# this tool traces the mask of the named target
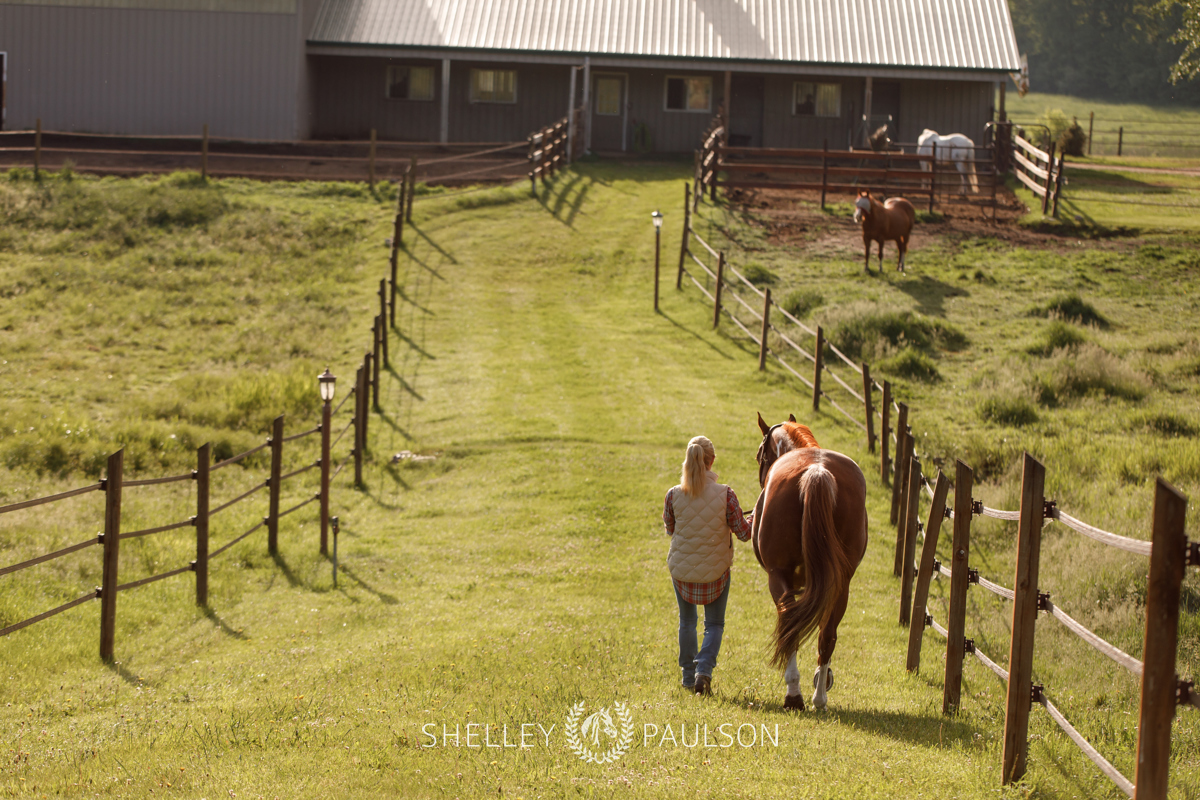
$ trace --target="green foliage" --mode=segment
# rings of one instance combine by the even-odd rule
[[[824,299],[821,294],[813,290],[799,289],[787,292],[782,302],[782,307],[796,318],[804,318],[816,308],[824,304]]]
[[[1078,157],[1082,157],[1086,154],[1087,140],[1087,135],[1077,119],[1073,119],[1069,127],[1057,136],[1056,143],[1060,154]]]
[[[740,271],[749,282],[757,286],[765,286],[774,284],[777,280],[777,276],[761,264],[756,262],[750,262],[743,267]]]
[[[1038,416],[1034,404],[1026,397],[1020,395],[1002,394],[987,397],[980,401],[976,409],[979,417],[982,421],[1017,427],[1021,427],[1037,422]]]
[[[945,215],[939,211],[930,211],[926,209],[921,209],[916,211],[916,222],[924,224],[927,223],[940,223],[945,221]]]
[[[1038,340],[1027,348],[1027,352],[1033,355],[1048,356],[1058,350],[1075,348],[1087,341],[1086,337],[1074,327],[1055,318],[1042,330]]]
[[[876,363],[881,372],[928,383],[939,381],[941,377],[932,358],[928,355],[911,347],[905,347],[898,353],[883,359]]]
[[[909,311],[893,311],[878,313],[866,312],[843,322],[836,329],[832,337],[833,343],[852,358],[869,358],[881,353],[887,348],[897,349],[910,348],[930,352],[936,349],[951,351],[962,350],[967,344],[967,338],[959,329],[942,320],[931,318]]]
[[[1034,389],[1042,406],[1054,408],[1076,399],[1090,396],[1140,401],[1147,393],[1146,379],[1120,360],[1097,345],[1088,343],[1073,350],[1058,350],[1045,361],[1046,366],[1037,376]]]
[[[1096,310],[1092,304],[1083,300],[1079,294],[1072,293],[1057,296],[1044,305],[1030,310],[1030,316],[1059,318],[1083,325],[1093,325],[1099,328],[1107,328],[1111,325],[1108,320]]]
[[[1181,414],[1159,411],[1161,412],[1147,412],[1137,415],[1134,419],[1134,428],[1141,428],[1162,436],[1171,437],[1195,437],[1200,431],[1194,422]]]

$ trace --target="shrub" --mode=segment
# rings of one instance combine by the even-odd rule
[[[1061,154],[1081,157],[1085,155],[1087,140],[1087,135],[1079,124],[1076,118],[1072,118],[1070,125],[1057,136],[1056,141]]]
[[[777,276],[764,266],[756,262],[751,262],[744,267],[741,272],[749,282],[757,286],[771,285],[775,284],[777,280]]]
[[[980,402],[977,407],[977,414],[983,421],[1019,427],[1036,422],[1038,418],[1036,410],[1032,402],[1027,397],[1008,395],[993,395]]]
[[[890,347],[896,350],[909,347],[930,352],[935,348],[954,351],[963,349],[967,343],[966,337],[957,329],[943,321],[922,316],[909,311],[897,312],[869,313],[854,317],[839,325],[832,338],[834,344],[852,357],[872,356]]]
[[[1087,341],[1086,337],[1075,328],[1057,319],[1052,321],[1042,331],[1039,339],[1027,348],[1027,352],[1033,355],[1048,356],[1058,350],[1076,348]]]
[[[1143,413],[1135,418],[1136,427],[1140,427],[1159,435],[1170,437],[1193,437],[1197,435],[1197,427],[1189,420],[1180,415],[1168,412]]]
[[[933,382],[940,381],[941,377],[932,358],[926,354],[909,347],[905,347],[900,353],[884,359],[878,363],[878,368],[885,372],[912,379],[925,382]]]
[[[1112,397],[1129,400],[1140,400],[1146,393],[1145,380],[1113,355],[1094,344],[1083,344],[1076,350],[1059,350],[1048,361],[1049,369],[1035,379],[1033,388],[1040,404],[1049,407],[1055,407],[1070,399],[1088,396]]]
[[[1104,317],[1089,303],[1085,301],[1077,294],[1059,295],[1044,306],[1034,308],[1029,312],[1030,316],[1047,317],[1058,317],[1065,320],[1085,325],[1094,325],[1100,328],[1110,328],[1110,322]]]
[[[939,223],[945,221],[945,216],[942,212],[923,210],[916,210],[916,222],[921,223]]]
[[[810,290],[793,290],[786,295],[781,304],[783,309],[797,318],[802,318],[808,315],[814,309],[824,303],[824,298],[817,292]]]

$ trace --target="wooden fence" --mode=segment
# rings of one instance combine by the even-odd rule
[[[117,594],[186,573],[195,573],[196,604],[207,606],[209,563],[243,540],[265,527],[267,551],[277,553],[279,520],[318,501],[319,553],[329,555],[329,533],[332,522],[335,578],[338,519],[330,516],[331,486],[352,458],[354,462],[354,486],[363,486],[362,465],[367,446],[371,408],[379,409],[380,372],[389,365],[389,309],[393,328],[395,316],[397,238],[393,240],[390,304],[386,277],[378,283],[379,312],[373,319],[370,344],[357,368],[354,385],[334,408],[331,401],[323,403],[321,424],[311,429],[285,436],[285,416],[279,416],[273,422],[271,433],[262,444],[216,463],[211,462],[212,444],[198,447],[195,470],[178,475],[148,479],[124,480],[124,449],[109,455],[105,477],[96,483],[57,494],[0,506],[1,515],[99,491],[105,496],[103,532],[95,537],[0,569],[1,577],[95,546],[101,548],[101,586],[66,603],[0,629],[2,637],[93,600],[100,600],[100,657],[108,662],[114,659]],[[191,527],[195,532],[195,559],[184,565],[138,580],[120,583],[120,541]],[[129,532],[122,531],[122,497],[126,489],[187,481],[195,483],[195,515],[186,519]],[[214,473],[269,448],[271,465],[265,479],[233,498],[214,506],[211,500]],[[267,489],[266,512],[261,521],[214,549],[209,545],[213,517]],[[284,444],[301,441],[319,434],[319,449],[314,461],[283,474]],[[302,491],[303,500],[280,511],[284,483],[315,469],[321,474],[315,492]],[[411,181],[401,191],[395,223],[399,231],[405,212],[411,213]],[[334,469],[332,451],[352,429],[353,445]],[[348,423],[334,435],[333,419],[353,397],[354,401]]]
[[[820,192],[823,210],[829,193],[855,193],[865,189],[884,196],[925,197],[929,211],[934,211],[937,201],[967,202],[990,208],[995,219],[998,189],[1004,180],[996,168],[995,149],[991,146],[973,148],[968,157],[947,162],[945,151],[939,155],[935,144],[931,155],[917,155],[917,143],[895,144],[896,149],[878,152],[869,150],[829,150],[827,141],[823,149],[730,147],[724,144],[724,128],[718,115],[702,139],[701,147],[695,154],[695,189],[693,210],[706,188],[714,201],[718,187],[729,189],[771,189]],[[960,172],[956,164],[965,165],[966,172]]]
[[[894,398],[891,383],[873,379],[866,361],[858,365],[826,340],[822,326],[808,327],[774,303],[769,289],[759,290],[693,229],[694,186],[685,185],[684,224],[676,286],[681,290],[685,274],[713,306],[713,325],[717,328],[722,311],[759,347],[759,368],[764,369],[768,354],[812,391],[814,411],[822,397],[864,433],[870,453],[879,441],[880,478],[892,491],[890,521],[897,526],[894,574],[901,579],[899,623],[910,626],[906,668],[918,671],[924,631],[928,626],[947,640],[942,710],[949,715],[959,710],[963,660],[969,653],[1006,683],[1007,691],[1002,773],[1005,785],[1023,777],[1027,754],[1029,716],[1033,702],[1043,706],[1054,721],[1097,767],[1130,797],[1159,800],[1167,795],[1171,723],[1178,703],[1200,708],[1200,696],[1190,680],[1180,680],[1175,671],[1182,580],[1187,566],[1200,566],[1200,542],[1188,541],[1184,528],[1187,500],[1161,478],[1157,482],[1150,543],[1106,532],[1071,516],[1044,497],[1044,466],[1025,454],[1020,508],[1014,512],[990,508],[972,497],[973,471],[959,460],[955,474],[953,506],[946,502],[952,485],[940,469],[932,486],[923,474],[906,404]],[[1052,703],[1044,687],[1032,683],[1034,630],[1038,611],[1045,611],[1095,649],[1142,678],[1135,780],[1130,782],[1092,747]],[[1057,521],[1085,537],[1150,559],[1144,661],[1134,659],[1077,622],[1038,588],[1041,534],[1045,520]],[[1013,590],[987,579],[970,566],[970,520],[977,515],[1018,522],[1017,551]],[[1014,603],[1008,669],[1001,667],[965,636],[968,586],[976,585]],[[950,580],[948,616],[944,627],[928,613],[929,586],[935,574]],[[811,381],[770,349],[768,337],[773,331],[785,347],[814,363]],[[849,413],[821,390],[825,374],[862,405],[863,417]],[[862,376],[861,394],[830,370],[823,361],[826,350]],[[771,322],[772,310],[814,339],[811,354]],[[953,519],[952,555],[946,566],[937,560],[936,550],[943,519]],[[730,298],[762,325],[757,335],[726,306]],[[745,286],[763,299],[761,311],[745,302],[733,289]],[[926,523],[919,521],[922,492],[930,497]],[[686,268],[689,261],[703,272],[704,283]],[[883,393],[879,410],[873,405],[873,388]],[[916,545],[923,535],[920,561],[916,560]],[[874,420],[880,421],[880,437],[874,435]]]
[[[509,180],[519,174],[524,163],[519,154],[527,142],[432,144],[378,140],[374,129],[366,140],[324,141],[289,141],[232,139],[209,136],[207,126],[196,136],[141,137],[42,131],[40,121],[33,131],[0,131],[0,169],[30,165],[37,176],[43,169],[57,169],[69,162],[76,171],[103,174],[151,174],[193,169],[205,177],[245,177],[263,180],[339,180],[366,181],[373,186],[379,180],[397,180],[419,159],[425,183],[451,183],[495,179]]]
[[[1044,216],[1048,213],[1057,218],[1058,214],[1058,203],[1064,180],[1064,157],[1060,155],[1055,161],[1055,144],[1051,143],[1049,153],[1035,147],[1024,138],[1014,133],[1012,139],[1013,175],[1042,201],[1041,211]]]
[[[544,186],[557,172],[570,164],[579,153],[586,138],[582,132],[584,118],[583,107],[575,108],[572,115],[566,116],[554,123],[531,134],[528,138],[528,153],[527,158],[530,169],[528,175],[531,185],[531,190],[535,195],[539,176]]]

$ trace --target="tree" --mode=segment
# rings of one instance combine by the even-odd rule
[[[1178,8],[1180,13],[1179,28],[1171,38],[1172,42],[1184,45],[1184,50],[1171,70],[1171,82],[1175,84],[1196,78],[1200,71],[1200,2],[1196,0],[1163,0],[1159,7],[1164,14],[1168,14]]]

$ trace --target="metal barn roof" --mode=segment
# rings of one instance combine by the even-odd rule
[[[755,61],[1012,71],[1020,66],[1007,0],[324,0],[308,41],[315,45],[365,45],[625,56],[711,58]]]

